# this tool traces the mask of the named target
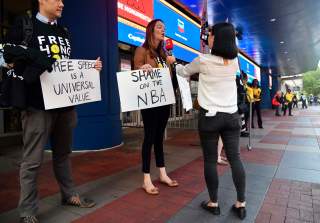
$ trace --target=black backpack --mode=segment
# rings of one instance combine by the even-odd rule
[[[2,68],[2,82],[0,86],[0,107],[4,107],[7,108],[12,107],[20,109],[25,109],[27,106],[25,81],[20,76],[15,76],[13,70],[9,70],[5,68]],[[26,13],[18,18],[19,23],[21,20],[22,28],[22,40],[20,45],[23,45],[27,47],[30,43],[32,39],[33,35],[33,18],[31,14]],[[70,37],[69,32],[65,27],[61,27],[65,32],[69,39]]]
[[[0,107],[5,108],[10,108],[14,107],[15,108],[22,109],[26,108],[26,104],[25,85],[23,79],[16,77],[12,69],[10,70],[6,68],[2,68],[2,80],[0,88]],[[28,46],[32,38],[33,32],[33,27],[32,16],[26,13],[18,18],[18,20],[21,20],[22,26],[22,40],[21,45]]]

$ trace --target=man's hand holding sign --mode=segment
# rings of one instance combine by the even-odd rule
[[[101,62],[100,58],[99,56],[96,60],[94,68],[98,71],[101,72],[102,68],[102,60]]]

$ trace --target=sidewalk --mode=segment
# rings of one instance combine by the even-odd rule
[[[181,185],[177,188],[169,188],[158,183],[158,173],[153,165],[152,171],[156,184],[160,189],[160,196],[148,196],[141,188],[142,178],[140,162],[140,148],[143,137],[143,129],[124,129],[124,146],[111,150],[87,153],[75,153],[72,157],[73,174],[75,182],[80,193],[95,200],[98,205],[92,209],[81,210],[60,205],[60,198],[57,185],[51,168],[50,153],[46,154],[44,163],[39,174],[39,189],[40,203],[39,218],[41,222],[49,223],[54,222],[58,223],[71,222],[131,223],[168,222],[172,223],[235,222],[255,222],[259,223],[294,222],[320,222],[320,154],[319,150],[320,136],[320,107],[311,107],[307,110],[293,110],[294,117],[274,117],[273,111],[263,111],[264,129],[254,129],[253,140],[253,151],[247,151],[247,138],[241,138],[241,156],[245,165],[247,176],[247,204],[248,216],[244,221],[240,221],[229,211],[236,198],[229,167],[219,166],[220,183],[219,190],[219,202],[221,209],[221,216],[217,217],[200,209],[200,202],[208,199],[203,174],[203,161],[197,131],[170,129],[168,133],[168,139],[165,144],[166,165],[171,177],[178,180]],[[20,150],[5,150],[0,156],[0,223],[13,223],[19,220],[18,213],[16,208],[19,196],[18,167]]]

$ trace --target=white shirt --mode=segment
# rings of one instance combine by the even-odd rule
[[[57,20],[55,20],[51,22],[49,22],[49,19],[41,14],[40,13],[39,11],[36,16],[36,20],[37,19],[42,22],[46,24],[55,25],[57,24]]]
[[[184,77],[188,77],[199,72],[198,98],[198,102],[200,106],[208,111],[207,116],[215,116],[216,112],[234,113],[238,111],[237,104],[237,96],[236,77],[236,73],[238,69],[238,59],[229,60],[229,64],[225,65],[222,57],[217,56],[209,54],[201,54],[190,63],[185,66],[179,64],[176,68],[177,74]]]

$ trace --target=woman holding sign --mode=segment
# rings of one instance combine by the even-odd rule
[[[220,209],[218,203],[218,185],[217,160],[217,148],[219,136],[221,136],[226,155],[231,167],[233,180],[237,193],[237,199],[235,203],[232,207],[232,211],[241,219],[246,218],[245,199],[245,172],[241,159],[240,161],[239,141],[241,124],[237,106],[237,97],[236,74],[239,67],[237,57],[238,51],[235,40],[235,29],[230,23],[220,23],[213,26],[213,37],[208,40],[214,42],[210,54],[201,54],[189,64],[185,66],[177,65],[177,73],[182,76],[187,77],[199,72],[198,101],[200,106],[198,126],[200,138],[204,159],[204,170],[205,178],[210,198],[210,200],[202,202],[201,207],[215,215],[220,215]]]
[[[144,174],[143,188],[146,193],[154,195],[159,194],[159,189],[153,185],[150,174],[150,169],[151,151],[153,145],[154,149],[156,164],[160,171],[160,182],[165,184],[170,187],[174,187],[178,186],[178,182],[169,178],[165,169],[163,147],[163,141],[164,133],[170,112],[170,105],[166,105],[158,107],[145,109],[141,110],[144,127],[144,139],[142,149],[142,170]],[[142,47],[138,47],[135,52],[134,61],[134,69],[139,69],[150,70],[154,68],[164,68],[169,66],[175,62],[175,58],[171,56],[167,56],[164,47],[165,26],[161,19],[155,19],[148,24],[146,31],[146,39]]]

